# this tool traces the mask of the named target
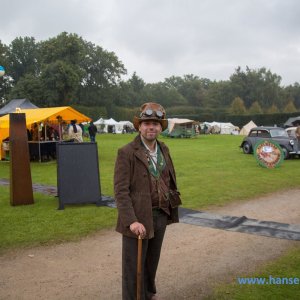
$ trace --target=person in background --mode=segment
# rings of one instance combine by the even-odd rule
[[[160,133],[167,128],[167,122],[165,110],[162,106],[156,103],[146,103],[140,107],[141,112],[139,116],[134,118],[134,127],[139,131],[139,135],[130,143],[119,149],[115,165],[114,180],[114,188],[118,214],[116,230],[122,234],[122,300],[136,300],[137,280],[137,253],[138,237],[142,238],[142,270],[141,299],[158,299],[155,280],[162,245],[167,224],[179,222],[178,213],[178,206],[182,203],[177,191],[175,171],[168,147],[157,139]]]
[[[296,141],[297,145],[296,143],[296,147],[297,155],[300,149],[299,145],[300,143],[300,124],[299,124],[296,129],[295,131],[295,135],[297,139]]]
[[[59,135],[57,131],[54,127],[51,126],[47,128],[47,135],[49,140],[51,141],[55,141],[59,140]]]
[[[31,132],[27,127],[27,137],[28,141],[32,141],[32,136]]]
[[[77,124],[79,125],[82,131],[82,137],[86,136],[85,135],[85,129],[83,124],[81,123]]]
[[[69,127],[68,132],[69,139],[73,139],[75,143],[76,142],[79,143],[83,142],[82,131],[81,127],[75,123],[77,123],[77,121],[75,120],[71,120],[71,123]]]
[[[39,130],[38,125],[37,123],[33,123],[31,126],[31,137],[32,141],[38,141],[39,139]]]
[[[90,140],[91,142],[95,142],[95,137],[97,132],[97,128],[94,124],[93,121],[91,121],[89,126],[88,129]]]

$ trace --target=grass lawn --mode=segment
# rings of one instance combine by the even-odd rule
[[[286,160],[278,169],[268,169],[260,167],[252,155],[244,155],[238,146],[243,138],[239,136],[223,135],[203,135],[193,139],[181,139],[161,138],[170,148],[177,174],[178,185],[182,195],[184,207],[199,209],[214,205],[223,205],[231,201],[237,200],[241,201],[271,192],[295,187],[299,187],[300,177],[299,159]],[[116,219],[116,210],[103,207],[99,208],[94,205],[66,205],[64,211],[58,211],[58,198],[34,193],[35,205],[12,207],[9,203],[9,188],[0,185],[0,215],[1,219],[0,234],[0,249],[41,244],[39,243],[57,242],[74,239],[102,229],[114,226]],[[134,135],[120,135],[106,134],[97,136],[99,159],[101,188],[103,194],[113,196],[113,172],[117,149],[133,139]],[[32,182],[50,185],[56,185],[57,180],[56,173],[56,161],[46,163],[31,163]],[[9,178],[9,163],[2,161],[0,165],[0,178]]]

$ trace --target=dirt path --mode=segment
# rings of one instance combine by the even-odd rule
[[[106,299],[110,300],[121,299],[121,236],[112,230],[106,230],[78,241],[59,245],[8,252],[0,257],[0,299]],[[300,242],[265,237],[201,227],[185,224],[176,224],[168,226],[157,277],[157,283],[159,294],[163,300],[186,299],[201,299],[202,295],[207,295],[215,284],[222,281],[226,282],[254,271],[261,265],[279,256],[290,247],[300,247]],[[242,203],[236,202],[225,207],[212,210],[222,214],[240,216],[244,215],[251,218],[296,224],[300,224],[300,189],[270,195]]]

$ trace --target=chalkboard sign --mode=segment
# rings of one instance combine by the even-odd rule
[[[57,144],[57,180],[59,203],[59,209],[64,209],[64,204],[81,204],[94,203],[100,206],[101,198],[101,193],[99,169],[98,154],[97,144],[92,142],[84,143],[63,142]]]

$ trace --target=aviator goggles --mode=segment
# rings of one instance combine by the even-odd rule
[[[160,119],[164,118],[163,117],[163,112],[158,110],[157,111],[150,109],[148,109],[146,110],[140,114],[140,117],[146,116],[147,117],[151,117],[155,116]]]

